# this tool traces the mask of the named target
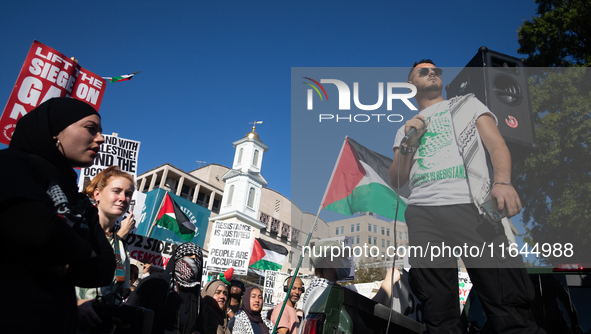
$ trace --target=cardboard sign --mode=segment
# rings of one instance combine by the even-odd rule
[[[285,300],[286,293],[284,290],[284,284],[286,279],[292,275],[285,273],[276,271],[266,270],[265,273],[265,282],[263,292],[263,306],[265,309],[274,308]],[[311,280],[312,279],[300,278],[305,289],[309,287]],[[302,293],[299,300],[296,305],[295,309],[303,309],[303,304],[302,299],[304,294]]]
[[[139,151],[141,142],[122,138],[116,136],[103,134],[104,139],[104,143],[100,146],[100,150],[91,167],[81,169],[79,181],[79,187],[80,191],[99,173],[103,170],[111,166],[117,166],[123,171],[133,176],[135,181],[137,178],[137,167]]]
[[[462,272],[458,272],[459,288],[460,310],[462,310],[466,302],[469,293],[473,285],[469,276],[468,273]]]
[[[18,120],[43,102],[54,97],[62,97],[66,96],[81,100],[86,102],[98,111],[106,88],[106,81],[99,76],[81,67],[77,63],[55,50],[35,40],[28,54],[0,120],[0,142],[8,145],[11,139]]]
[[[125,239],[131,258],[143,263],[148,263],[156,267],[164,269],[178,245],[168,242],[130,233]]]
[[[234,222],[215,221],[212,230],[212,234],[210,240],[210,251],[209,256],[208,271],[213,272],[223,272],[231,267],[234,268],[234,275],[246,275],[247,273],[254,240],[254,228],[250,225],[242,223]]]

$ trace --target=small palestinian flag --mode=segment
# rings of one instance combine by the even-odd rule
[[[133,76],[141,72],[142,71],[138,71],[136,72],[131,74],[118,76],[114,77],[102,77],[102,78],[111,83],[114,83],[124,81],[128,81],[132,80]]]
[[[265,241],[260,238],[256,238],[254,241],[252,255],[249,264],[250,268],[261,270],[261,271],[268,270],[278,271],[282,269],[283,262],[284,262],[289,251],[283,246],[266,241]]]
[[[390,186],[389,168],[392,163],[392,159],[377,153],[359,144],[350,138],[346,137],[333,171],[327,188],[321,203],[321,207],[345,215],[351,215],[357,212],[372,212],[391,219],[396,219],[395,215],[398,195]],[[406,199],[401,195],[397,221],[405,221],[404,214],[406,207]]]
[[[188,242],[192,240],[195,234],[195,227],[183,212],[175,201],[166,193],[155,223],[172,231],[180,237]]]

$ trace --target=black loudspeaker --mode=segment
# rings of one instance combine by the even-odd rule
[[[515,161],[523,158],[529,153],[538,149],[536,142],[526,69],[523,60],[493,51],[483,46],[451,83],[446,86],[447,98],[472,93],[497,116],[499,130],[511,152],[512,160]]]

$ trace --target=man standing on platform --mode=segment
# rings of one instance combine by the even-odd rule
[[[422,253],[411,254],[411,287],[423,306],[423,319],[429,333],[461,333],[458,291],[457,258],[449,249],[484,249],[489,251],[476,256],[473,251],[460,254],[486,312],[488,322],[496,333],[544,333],[536,324],[529,306],[534,297],[534,290],[525,270],[521,256],[504,258],[500,255],[501,243],[509,244],[502,224],[486,217],[483,203],[497,200],[493,206],[499,213],[505,210],[510,218],[521,210],[521,202],[511,183],[511,159],[509,151],[496,125],[496,116],[472,94],[447,100],[442,97],[442,71],[430,59],[414,63],[407,80],[417,88],[416,98],[419,113],[405,123],[397,132],[393,148],[395,154],[390,170],[390,176],[394,188],[408,183],[411,190],[405,214],[411,246],[422,249]],[[487,164],[487,150],[492,164],[492,175]]]

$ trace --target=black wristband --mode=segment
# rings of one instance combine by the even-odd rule
[[[417,147],[410,147],[404,144],[401,144],[400,149],[401,154],[404,155],[409,155],[413,154],[417,151]]]

